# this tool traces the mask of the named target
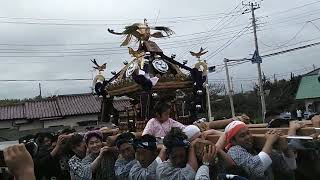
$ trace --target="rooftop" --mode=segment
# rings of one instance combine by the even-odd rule
[[[60,117],[80,115],[95,114],[100,113],[101,109],[101,100],[93,95],[88,93],[89,94],[81,94],[61,95],[53,97],[38,100],[26,101],[26,102],[13,105],[0,106],[0,120],[7,120],[28,119],[30,120],[35,119],[56,118]],[[130,100],[128,99],[113,100],[113,105],[117,111],[123,111],[126,107],[130,106]]]
[[[303,76],[300,82],[299,87],[297,92],[296,97],[297,100],[308,99],[320,98],[320,83],[318,79],[320,70],[320,68],[303,75]]]

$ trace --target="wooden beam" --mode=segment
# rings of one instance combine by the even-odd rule
[[[253,137],[254,143],[254,147],[258,148],[262,148],[265,143],[266,139],[265,140],[265,135],[263,134],[254,134],[252,135]],[[208,141],[210,141],[215,144],[218,140],[221,137],[218,135],[209,135],[207,138]],[[286,141],[286,137],[288,136],[285,135],[283,136],[281,136],[279,141]]]
[[[281,131],[284,135],[288,134],[288,132],[289,128],[249,128],[249,131],[253,134],[263,134],[267,133],[270,129],[275,129]],[[305,127],[307,128],[303,128],[297,131],[297,134],[302,135],[310,135],[315,133],[316,132],[314,128],[312,127]]]
[[[209,129],[214,129],[222,131],[224,131],[224,129],[223,128],[230,123],[231,120],[230,119],[227,119],[223,120],[214,121],[211,123],[205,123],[208,125]],[[250,128],[267,128],[268,124],[269,123],[261,123],[259,124],[248,124],[246,125]],[[302,120],[304,121],[299,121],[305,123],[306,125],[306,127],[313,127],[313,125],[311,121],[312,120]]]
[[[261,124],[248,124],[247,126],[250,128],[266,128],[268,124],[267,123],[263,123]]]

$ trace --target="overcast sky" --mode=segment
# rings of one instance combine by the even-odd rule
[[[111,71],[117,71],[121,69],[124,60],[131,61],[126,47],[119,47],[122,37],[108,34],[107,27],[121,31],[126,24],[142,22],[145,17],[151,25],[162,25],[169,26],[175,31],[175,35],[168,39],[155,40],[168,56],[172,53],[177,54],[177,60],[187,59],[191,67],[196,61],[187,51],[192,50],[197,51],[201,46],[206,47],[209,52],[206,57],[210,65],[217,65],[223,63],[223,58],[239,58],[250,57],[254,50],[252,29],[245,28],[250,24],[251,14],[241,14],[247,8],[242,6],[238,0],[205,0],[197,1],[175,0],[163,0],[159,1],[147,0],[51,0],[8,0],[1,3],[0,10],[0,80],[53,79],[80,78],[92,78],[92,65],[89,58],[95,58],[100,62],[107,62],[106,76],[111,77]],[[320,20],[314,20],[320,16],[320,3],[312,3],[316,0],[265,0],[261,2],[261,8],[255,11],[258,21],[258,34],[260,54],[266,54],[319,41],[320,37]],[[264,59],[262,66],[263,72],[268,76],[275,74],[277,78],[285,78],[292,72],[302,74],[311,70],[313,63],[316,67],[320,66],[319,58],[320,54],[319,47],[314,47]],[[73,81],[51,82],[41,81],[43,96],[90,92],[91,81]],[[0,81],[0,99],[11,98],[27,98],[39,95],[38,82],[8,82]],[[245,63],[229,70],[234,79],[234,86],[237,91],[242,83],[245,89],[251,89],[257,75],[256,65]],[[210,82],[217,80],[224,83],[225,73],[223,72],[210,74]],[[234,41],[230,41],[230,38],[240,36]],[[305,23],[311,19],[313,23]],[[230,43],[226,48],[221,48]],[[217,66],[218,72],[221,66]]]

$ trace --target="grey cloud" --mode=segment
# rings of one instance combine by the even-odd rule
[[[130,0],[124,1],[106,0],[70,0],[66,1],[58,0],[53,1],[45,0],[11,0],[1,4],[0,17],[22,17],[46,18],[81,19],[105,19],[109,21],[50,21],[60,23],[99,23],[107,25],[79,26],[28,25],[1,23],[7,19],[0,18],[0,39],[0,43],[19,44],[66,44],[93,43],[107,43],[102,45],[76,46],[38,46],[14,47],[0,46],[0,49],[7,48],[14,48],[26,50],[57,51],[57,53],[37,53],[19,54],[34,56],[61,55],[63,51],[75,51],[69,49],[83,49],[106,48],[105,52],[82,52],[72,54],[107,54],[90,56],[42,57],[38,58],[32,57],[25,58],[5,57],[0,57],[0,79],[49,79],[72,78],[92,78],[90,58],[95,58],[100,62],[107,62],[107,77],[111,76],[110,72],[120,70],[123,66],[122,61],[131,59],[125,47],[120,48],[118,44],[109,44],[113,42],[120,42],[122,37],[110,35],[105,31],[108,27],[121,31],[124,25],[114,25],[118,23],[132,23],[148,18],[151,25],[155,23],[155,18],[159,15],[158,25],[168,25],[176,32],[176,36],[210,30],[220,19],[215,19],[203,21],[196,21],[181,23],[166,23],[169,19],[162,19],[180,16],[196,16],[204,14],[210,14],[228,12],[236,6],[240,1],[208,0],[199,1],[171,0],[153,1],[148,0],[134,1]],[[271,24],[281,18],[287,18],[293,15],[319,9],[320,3],[299,10],[286,13],[280,15],[276,14],[265,17],[265,15],[305,4],[314,1],[284,0],[280,2],[286,6],[279,6],[278,0],[263,1],[260,9],[256,13],[261,23],[261,29],[268,28],[273,29],[258,31],[258,36],[263,42],[277,45],[288,40],[301,28],[302,24],[295,24],[317,16],[316,13],[301,19],[297,19],[294,23]],[[305,67],[309,67],[313,64],[320,65],[318,59],[319,55],[317,47],[307,49],[283,55],[265,59],[262,67],[265,74],[270,75],[277,73],[287,72]],[[240,38],[209,61],[210,65],[221,64],[224,58],[236,58],[247,57],[253,53],[253,36],[249,34]],[[16,98],[33,97],[38,95],[38,82],[0,82],[0,98]],[[167,43],[198,37],[203,37],[203,34],[183,37],[174,37],[157,41],[166,54],[174,53],[178,55],[177,59],[187,58],[190,66],[197,61],[189,55],[187,51],[200,48],[192,42],[175,43],[171,46]],[[90,92],[91,81],[75,81],[73,82],[42,82],[43,92],[45,96],[60,94]],[[256,66],[249,63],[230,69],[232,77],[256,77],[257,72]],[[293,42],[311,39],[317,37],[320,32],[309,24]],[[216,41],[218,37],[211,37],[210,42],[202,45],[212,52],[228,40]],[[241,15],[228,26],[250,23],[250,14]],[[222,72],[210,74],[210,79],[224,79],[226,75]],[[244,83],[244,88],[248,89],[252,86],[252,82],[240,82],[235,82],[235,88],[239,89],[240,84]],[[224,28],[219,33],[235,30],[239,30],[244,27]],[[260,43],[260,51],[263,52],[270,49]],[[18,21],[47,22],[49,21],[24,20],[14,20]],[[232,37],[233,34],[223,35],[219,38]],[[0,50],[0,55],[14,55],[12,54],[3,54],[4,50]],[[28,63],[29,62],[47,62],[45,63]],[[118,19],[126,21],[110,21]],[[189,45],[188,47],[180,47]]]

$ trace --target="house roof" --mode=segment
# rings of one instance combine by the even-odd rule
[[[4,120],[17,119],[23,119],[25,117],[24,110],[24,105],[22,104],[18,104],[20,105],[12,105],[4,106],[0,106],[0,120]]]
[[[57,104],[59,105],[61,114],[63,116],[78,115],[85,114],[89,114],[96,113],[100,112],[101,106],[100,102],[91,94],[81,94],[77,95],[68,95],[58,96],[57,99]]]
[[[320,83],[318,79],[319,75],[316,73],[312,73],[315,71],[311,71],[313,72],[308,73],[302,77],[301,81],[300,82],[298,90],[296,95],[296,99],[298,100],[307,99],[320,98]],[[312,75],[313,74],[315,75]]]
[[[61,116],[61,114],[59,108],[55,99],[44,99],[46,100],[30,101],[25,102],[25,115],[26,119],[39,119],[44,118],[57,117]]]
[[[93,95],[91,94],[74,94],[72,95],[62,95],[50,98],[43,99],[39,100],[27,101],[22,104],[11,105],[5,106],[0,106],[0,120],[35,119],[41,119],[61,117],[78,115],[93,114],[99,113],[101,110],[101,100]],[[131,106],[130,99],[115,99],[113,102],[113,107],[119,111],[124,111],[127,107]]]
[[[130,104],[130,99],[120,99],[118,100],[114,100],[113,103],[114,108],[118,111],[124,111],[128,108],[132,106],[131,102]]]
[[[320,71],[320,68],[316,68],[318,69],[314,69],[314,70],[307,73],[302,76],[316,75],[319,75]]]

